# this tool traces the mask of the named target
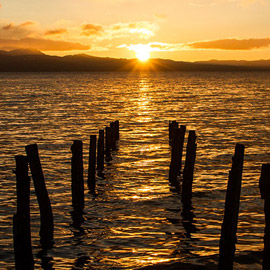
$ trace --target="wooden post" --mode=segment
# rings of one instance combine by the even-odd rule
[[[107,162],[111,160],[112,160],[111,153],[111,129],[110,127],[106,127],[105,130],[105,153],[106,157],[105,158]]]
[[[180,128],[177,129],[177,161],[177,175],[180,175],[180,173],[182,166],[182,157],[184,141],[186,129],[186,127],[185,125],[181,125]]]
[[[88,176],[88,186],[89,190],[93,193],[95,193],[96,177],[96,135],[90,135],[90,140],[89,155],[89,159]]]
[[[116,144],[117,140],[116,138],[117,136],[117,132],[115,122],[111,122],[110,124],[111,134],[111,147],[112,151],[115,151],[117,148],[117,142]]]
[[[116,131],[116,140],[119,141],[120,135],[120,129],[119,124],[119,120],[117,120],[115,121]]]
[[[244,145],[238,143],[235,148],[235,153],[232,159],[232,165],[231,169],[229,173],[229,177],[226,195],[225,210],[223,222],[221,230],[221,235],[219,247],[219,270],[232,270],[233,266],[235,251],[236,237],[238,217],[239,208],[240,200],[241,186],[243,166],[244,154]]]
[[[177,188],[178,187],[177,176],[178,158],[178,153],[179,155],[177,144],[178,146],[178,139],[177,132],[178,128],[174,128],[171,132],[172,141],[171,142],[171,160],[169,172],[169,180],[171,184]]]
[[[17,212],[13,218],[13,232],[14,248],[15,266],[17,270],[22,270],[27,269],[31,270],[34,269],[34,261],[32,251],[31,239],[30,220],[30,179],[28,175],[28,165],[26,156],[15,156],[16,164],[16,176],[17,198]]]
[[[83,145],[82,141],[78,140],[74,140],[72,145],[71,148],[72,153],[71,164],[71,181],[72,201],[72,205],[75,211],[83,210],[84,206],[84,189],[83,168]]]
[[[264,244],[263,259],[262,270],[266,270],[270,269],[270,164],[263,164],[262,167],[261,171],[261,175],[259,183],[261,198],[264,199],[264,203],[265,221],[265,227]]]
[[[97,153],[97,168],[98,172],[102,172],[104,168],[104,130],[99,130],[98,146]]]
[[[194,130],[190,130],[189,133],[186,151],[186,157],[184,169],[183,174],[182,195],[182,203],[184,204],[185,208],[187,208],[191,207],[192,191],[193,178],[196,155],[197,144],[196,143],[196,135]]]
[[[47,248],[52,246],[53,242],[54,225],[53,222],[53,215],[50,201],[46,187],[42,169],[39,156],[37,144],[34,144],[26,146],[26,150],[27,156],[31,171],[38,202],[40,210],[40,241],[42,246]]]
[[[178,128],[178,123],[176,121],[172,121],[172,123],[170,120],[169,125],[169,140],[170,146],[172,142],[174,129]]]

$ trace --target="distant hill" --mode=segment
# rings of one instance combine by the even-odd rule
[[[39,51],[24,49],[18,49],[20,50],[6,51],[0,51],[0,72],[57,72],[80,71],[139,71],[143,70],[164,71],[243,71],[270,71],[270,60],[252,61],[221,61],[215,60],[200,62],[188,62],[176,61],[165,59],[151,59],[145,64],[136,59],[120,59],[104,57],[96,57],[84,54],[72,55],[62,57],[46,55]]]

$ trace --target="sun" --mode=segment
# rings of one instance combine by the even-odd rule
[[[141,46],[137,46],[135,50],[136,55],[137,59],[141,60],[140,61],[144,62],[148,60],[149,60],[150,56],[150,51],[149,47],[144,45],[139,45]]]

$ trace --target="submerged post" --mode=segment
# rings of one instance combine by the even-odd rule
[[[243,166],[244,156],[244,145],[238,143],[235,148],[235,153],[232,159],[232,165],[231,169],[229,173],[229,177],[226,195],[225,210],[223,222],[221,230],[221,235],[219,247],[219,270],[232,270],[233,266],[235,251],[236,237],[238,217],[239,208],[240,200],[241,186]]]
[[[90,191],[90,192],[95,193],[96,177],[96,135],[90,135],[90,141],[89,154],[89,158],[88,177],[88,187]]]
[[[83,145],[82,141],[78,140],[74,140],[72,145],[71,148],[72,153],[71,164],[71,181],[72,201],[72,205],[75,211],[78,210],[78,211],[83,209],[84,207],[84,189],[83,168]]]
[[[28,169],[27,156],[15,156],[16,164],[16,176],[17,198],[17,212],[13,218],[13,232],[14,248],[15,266],[17,270],[22,270],[27,269],[31,270],[34,269],[34,261],[32,251],[31,239],[30,220],[30,179],[28,175]]]
[[[53,215],[50,201],[46,187],[42,169],[39,156],[37,144],[34,144],[26,146],[26,150],[27,156],[31,171],[38,202],[40,210],[40,239],[41,245],[45,247],[49,247],[52,245],[53,239],[54,228],[53,219]]]
[[[265,228],[264,243],[263,260],[262,269],[265,270],[270,269],[270,164],[263,164],[262,166],[260,179],[259,182],[261,197],[264,201],[265,222]]]
[[[98,144],[97,155],[97,170],[98,172],[102,172],[104,168],[104,130],[99,130]]]
[[[184,169],[183,174],[182,195],[182,203],[184,204],[185,208],[187,208],[191,207],[192,191],[193,178],[196,155],[197,144],[196,143],[196,138],[197,138],[194,130],[190,130],[189,133],[186,151],[186,157]]]

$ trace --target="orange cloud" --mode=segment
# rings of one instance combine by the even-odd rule
[[[103,26],[99,25],[91,24],[86,24],[82,26],[82,30],[81,35],[89,36],[94,35],[101,35],[104,31],[104,30]]]
[[[208,41],[196,42],[187,44],[188,47],[195,49],[210,49],[231,50],[250,50],[254,49],[265,48],[270,46],[270,38],[263,38],[261,39],[224,39],[220,40]]]
[[[128,37],[133,34],[138,35],[140,39],[141,38],[147,39],[155,35],[155,31],[157,31],[159,27],[155,24],[147,21],[140,21],[138,22],[119,23],[106,26],[99,25],[93,24],[86,24],[81,27],[82,30],[81,35],[88,36],[98,37],[100,39],[108,39],[117,38]]]
[[[0,39],[0,49],[9,50],[21,48],[26,48],[33,49],[41,51],[63,51],[82,50],[88,50],[92,47],[78,43],[77,43],[62,41],[58,41],[46,39],[36,38],[24,38],[20,39]]]
[[[16,25],[12,23],[5,25],[1,28],[4,30],[9,30],[22,28],[32,25],[36,24],[35,23],[31,21],[28,21],[24,22],[18,25]]]
[[[67,29],[52,29],[54,30],[49,30],[45,32],[45,36],[50,35],[58,35],[68,33]]]

